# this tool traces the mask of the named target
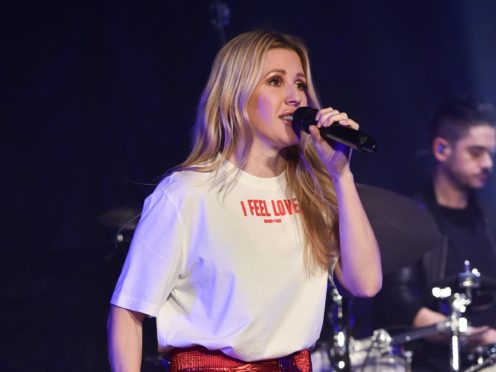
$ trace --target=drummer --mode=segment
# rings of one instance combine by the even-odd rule
[[[450,100],[441,107],[435,115],[431,125],[432,153],[436,163],[431,183],[419,196],[422,203],[435,219],[442,236],[442,242],[427,254],[422,261],[395,274],[386,281],[382,295],[387,298],[388,304],[401,319],[395,319],[396,322],[409,323],[416,327],[428,326],[446,319],[446,315],[437,308],[424,301],[424,295],[432,285],[446,278],[455,276],[464,269],[464,261],[467,260],[485,276],[496,276],[496,220],[487,202],[477,197],[476,193],[486,185],[493,170],[496,147],[496,134],[494,108],[489,104],[465,97]],[[472,326],[469,342],[471,346],[486,345],[496,343],[496,306],[493,298],[492,304],[487,304],[485,309],[469,309],[468,317]],[[447,371],[449,364],[449,350],[446,342],[424,341],[425,350],[417,351],[414,357],[414,371]]]

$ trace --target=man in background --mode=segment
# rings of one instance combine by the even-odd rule
[[[457,275],[464,270],[464,261],[469,260],[472,266],[481,272],[483,280],[488,277],[496,277],[496,222],[491,208],[476,196],[476,192],[485,186],[493,170],[496,147],[496,135],[494,111],[490,104],[467,98],[457,98],[449,101],[441,107],[435,115],[431,124],[432,153],[436,163],[431,183],[419,196],[421,202],[434,218],[442,236],[440,244],[428,252],[421,261],[387,277],[380,297],[385,301],[382,317],[388,319],[389,324],[408,324],[418,327],[428,326],[445,320],[447,314],[440,311],[438,304],[431,303],[428,293],[433,286]],[[471,347],[485,345],[496,344],[496,302],[494,297],[477,306],[470,307],[467,316],[472,327],[468,340]],[[445,371],[449,369],[449,338],[437,336],[421,342],[414,355],[414,371]]]

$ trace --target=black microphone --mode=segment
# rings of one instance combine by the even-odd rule
[[[319,128],[320,134],[324,140],[330,144],[334,141],[344,144],[354,149],[366,152],[377,152],[377,146],[374,140],[369,135],[354,129],[336,123],[328,127]],[[317,123],[316,116],[319,110],[309,107],[300,107],[293,113],[292,122],[293,129],[297,134],[299,136],[300,131],[303,130],[309,134],[309,126]]]

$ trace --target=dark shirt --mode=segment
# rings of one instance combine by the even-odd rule
[[[462,209],[458,209],[436,206],[437,210],[437,221],[442,232],[448,239],[448,254],[446,264],[445,276],[450,277],[455,276],[464,270],[464,261],[469,260],[472,268],[477,268],[481,273],[483,280],[485,276],[494,276],[496,269],[496,256],[487,236],[482,216],[475,204],[472,201],[467,208]],[[470,319],[474,326],[487,325],[496,326],[496,306],[495,301],[490,301],[490,297],[483,293],[483,298],[476,299],[479,303],[477,311],[470,311]]]

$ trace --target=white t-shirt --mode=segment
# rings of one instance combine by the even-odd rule
[[[236,172],[236,182],[226,191],[219,191],[220,184],[214,180],[215,172],[208,173],[186,171],[175,173],[163,180],[147,199],[124,266],[111,301],[114,305],[157,317],[157,331],[160,350],[166,351],[172,347],[185,347],[200,345],[244,361],[250,361],[281,357],[312,346],[319,336],[323,319],[328,273],[323,271],[309,276],[305,269],[298,203],[295,198],[287,196],[285,174],[272,178],[259,178],[242,171]],[[226,163],[218,175],[234,167],[230,163]]]

